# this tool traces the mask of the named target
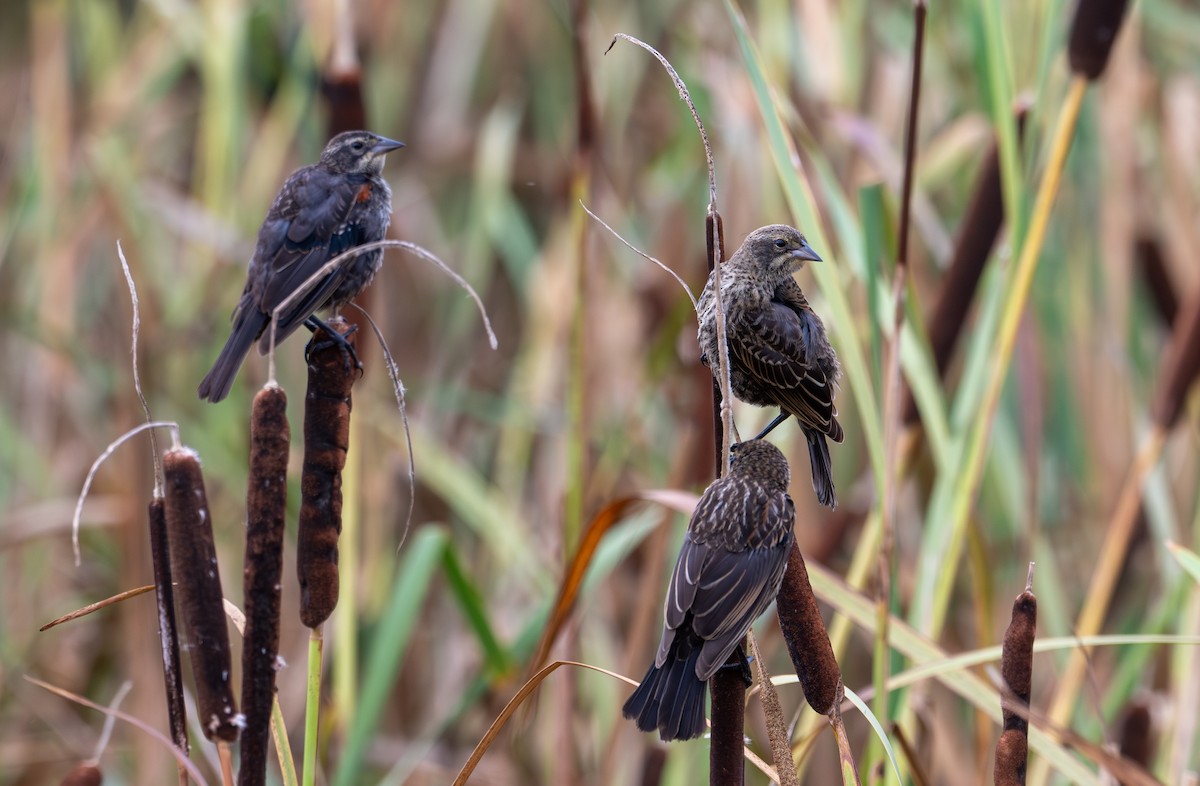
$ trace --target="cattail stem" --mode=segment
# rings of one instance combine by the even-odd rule
[[[308,654],[308,667],[306,685],[306,707],[305,720],[303,778],[303,786],[314,786],[315,782],[319,712],[323,648],[323,630],[319,624],[310,630]]]
[[[188,448],[172,448],[163,454],[165,481],[165,517],[168,534],[173,578],[176,584],[195,682],[197,710],[203,732],[209,740],[230,742],[237,739],[240,721],[230,683],[231,669],[230,645],[212,528],[198,455]]]
[[[746,685],[740,669],[744,655],[740,647],[734,651],[727,663],[715,673],[710,681],[711,699],[710,782],[714,786],[741,786],[744,782],[743,734]]]
[[[266,782],[266,774],[270,719],[274,701],[279,642],[283,545],[286,513],[287,471],[290,432],[286,416],[287,396],[281,388],[271,385],[257,393],[253,404],[250,431],[250,460],[247,499],[247,529],[244,568],[244,599],[246,619],[242,663],[242,708],[246,722],[240,741],[241,761],[238,774],[239,786],[260,786]]]
[[[182,683],[179,646],[164,497],[157,497],[150,502],[148,508],[149,537],[158,619],[158,624],[169,728],[173,743],[186,756],[190,751]],[[186,772],[181,766],[179,772],[181,782],[186,782]]]

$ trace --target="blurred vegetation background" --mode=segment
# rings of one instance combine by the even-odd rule
[[[142,381],[156,418],[174,419],[203,458],[227,597],[239,603],[249,402],[267,370],[252,356],[229,400],[216,407],[198,402],[194,388],[223,342],[259,222],[287,173],[318,156],[330,118],[321,90],[339,34],[356,43],[369,129],[407,142],[387,163],[396,208],[390,236],[426,245],[483,294],[501,343],[491,351],[471,302],[444,276],[419,259],[392,254],[364,303],[382,327],[406,384],[418,479],[412,527],[400,549],[410,498],[403,436],[378,349],[362,340],[366,376],[356,385],[343,549],[343,600],[330,627],[321,765],[333,783],[448,783],[522,679],[564,569],[587,521],[609,502],[650,488],[701,490],[711,476],[711,410],[689,302],[676,283],[582,215],[579,198],[640,248],[670,264],[698,294],[705,273],[703,152],[689,114],[657,63],[626,43],[603,54],[616,31],[658,46],[687,82],[714,144],[719,202],[730,250],[762,223],[797,222],[826,261],[799,277],[843,357],[860,355],[838,398],[848,440],[833,450],[840,508],[819,510],[810,491],[803,438],[790,422],[772,436],[792,460],[798,536],[807,557],[860,586],[817,589],[836,621],[855,599],[870,599],[881,502],[876,464],[891,316],[880,293],[890,291],[913,30],[911,4],[862,0],[746,0],[735,13],[721,2],[277,0],[41,0],[0,5],[0,99],[9,109],[0,134],[0,516],[0,784],[50,784],[93,751],[103,718],[23,682],[27,673],[104,703],[132,679],[124,711],[166,729],[153,603],[148,594],[43,634],[38,626],[69,610],[151,581],[144,514],[153,478],[144,441],[121,448],[101,472],[84,509],[83,564],[74,568],[68,526],[84,473],[110,440],[142,420],[129,369],[130,307],[115,248],[121,241],[140,289]],[[1041,637],[1070,636],[1112,509],[1143,433],[1175,306],[1200,296],[1200,13],[1187,0],[1143,0],[1133,5],[1105,77],[1088,95],[990,444],[987,468],[962,551],[945,556],[931,526],[956,468],[924,457],[897,500],[892,610],[951,654],[997,644],[1030,559],[1036,560]],[[1021,95],[1030,105],[1018,203],[1027,207],[1068,76],[1063,45],[1071,2],[936,3],[929,12],[910,264],[917,347],[1000,106]],[[592,671],[559,670],[485,757],[472,783],[701,783],[707,743],[662,746],[619,717],[628,687]],[[657,641],[663,591],[686,518],[642,505],[607,536],[555,655],[640,677]],[[1197,411],[1193,400],[1152,475],[1106,631],[1144,636],[1200,633],[1200,594],[1163,545],[1197,546]],[[1148,714],[1153,742],[1148,766],[1167,783],[1196,768],[1200,667],[1194,646],[1129,644],[1098,649],[1072,727],[1091,740],[1116,740],[1131,713]],[[932,783],[987,782],[997,725],[937,680],[925,678],[890,701]],[[989,347],[973,307],[940,400],[952,442],[967,430]],[[161,744],[121,723],[101,761],[109,783],[162,784],[174,769]],[[299,757],[306,633],[296,618],[296,585],[286,582],[280,701]],[[872,632],[855,623],[835,639],[848,687],[870,688]],[[290,393],[297,483],[303,347],[296,338],[281,349],[279,379]],[[836,779],[836,749],[827,734],[802,750],[809,783]],[[981,285],[980,302],[995,306],[1013,251],[1003,234]],[[1067,651],[1037,656],[1032,704],[1047,706]],[[787,676],[790,666],[771,613],[757,627],[770,670]],[[951,589],[943,625],[919,613],[940,577]],[[782,687],[783,708],[816,729],[795,684]],[[752,748],[768,754],[757,700],[746,713]],[[772,413],[736,408],[743,435]],[[798,155],[782,159],[770,128],[784,128]],[[852,716],[857,751],[866,761],[868,726]],[[786,194],[801,184],[816,224]],[[905,373],[931,386],[928,366],[906,363]],[[738,12],[753,50],[738,44]],[[768,116],[755,80],[771,88]]]

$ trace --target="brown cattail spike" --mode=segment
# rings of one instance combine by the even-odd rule
[[[341,529],[341,474],[348,452],[352,386],[358,373],[348,351],[320,328],[314,333],[308,354],[309,374],[305,408],[304,431],[305,448],[301,485],[302,498],[297,539],[297,567],[301,591],[301,621],[314,629],[326,620],[337,605],[339,590],[338,559],[338,539]],[[354,334],[344,322],[331,324],[352,350],[355,342]]]
[[[1028,755],[1028,742],[1026,732],[1010,729],[1003,732],[997,744],[994,767],[994,786],[1024,786],[1026,782]]]
[[[171,737],[176,747],[186,755],[189,751],[189,744],[182,684],[182,678],[168,535],[164,498],[153,498],[148,507],[149,535],[155,589],[161,652],[163,661],[165,691]]]
[[[1005,729],[1026,730],[1027,718],[1009,708],[1015,703],[1023,707],[1028,707],[1031,694],[1033,645],[1036,633],[1037,603],[1034,595],[1026,590],[1014,600],[1011,622],[1006,631],[1002,650],[1001,669],[1007,691],[1012,696],[1002,701],[1004,724]]]
[[[231,663],[229,638],[211,522],[198,455],[188,448],[173,448],[163,454],[165,481],[165,509],[173,578],[176,585],[188,649],[191,658],[196,692],[196,700],[202,731],[211,740],[236,741],[240,720],[230,684]]]
[[[1068,47],[1070,67],[1072,71],[1091,80],[1098,78],[1104,71],[1128,5],[1127,0],[1078,0],[1071,26]]]
[[[837,704],[841,673],[812,590],[804,561],[797,544],[793,543],[786,570],[777,598],[777,611],[788,651],[807,700],[811,707],[820,714],[828,715]]]
[[[270,715],[273,705],[278,654],[283,541],[286,517],[287,471],[290,431],[286,415],[287,399],[285,392],[277,386],[268,386],[258,393],[253,403],[250,433],[250,458],[247,500],[247,533],[244,569],[244,597],[246,620],[242,660],[243,676],[241,699],[245,722],[240,741],[241,762],[238,774],[238,786],[259,786],[266,783]]]
[[[1036,634],[1037,602],[1032,592],[1033,563],[1030,563],[1025,590],[1014,601],[1010,624],[1006,630],[1002,649],[1001,670],[1005,685],[1001,702],[1004,730],[997,744],[994,777],[995,786],[1024,786],[1026,777],[1028,720],[1026,716],[1031,696],[1033,647]]]

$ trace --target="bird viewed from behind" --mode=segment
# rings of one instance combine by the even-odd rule
[[[645,677],[623,707],[623,714],[645,732],[657,729],[663,741],[697,738],[705,729],[705,699],[707,682],[741,644],[753,621],[769,606],[778,593],[794,538],[794,505],[787,492],[790,481],[789,465],[780,450],[767,441],[757,440],[733,445],[728,474],[709,485],[695,508],[676,563],[665,600],[665,622],[658,652]]]
[[[819,502],[831,508],[837,507],[827,437],[838,443],[845,438],[833,401],[840,369],[837,357],[827,338],[822,321],[811,308],[793,275],[807,261],[821,261],[799,231],[787,225],[770,225],[754,230],[721,268],[721,302],[724,310],[732,394],[741,401],[760,406],[779,407],[783,412],[757,436],[761,438],[790,415],[796,417],[808,443],[814,489]],[[715,371],[719,360],[714,287],[715,272],[710,276],[698,304],[699,318],[698,336],[702,362]]]
[[[381,175],[387,153],[404,144],[363,130],[340,133],[329,141],[316,164],[302,167],[290,175],[276,196],[259,231],[255,251],[249,265],[244,291],[233,313],[231,334],[215,363],[198,387],[199,397],[215,403],[226,397],[251,345],[261,337],[259,352],[264,355],[269,347],[271,313],[329,261],[352,248],[383,239],[391,218],[391,190]],[[370,284],[382,263],[382,249],[375,249],[347,259],[318,282],[279,315],[275,339],[278,344],[301,325],[318,326],[314,313],[327,306],[334,314]]]

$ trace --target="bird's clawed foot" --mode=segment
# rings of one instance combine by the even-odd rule
[[[749,662],[742,645],[740,643],[738,646],[722,666],[718,670],[734,670],[738,671],[748,689],[754,682]]]
[[[314,338],[305,346],[305,358],[307,362],[312,353],[336,346],[341,349],[346,360],[347,372],[352,367],[358,371],[361,377],[363,370],[363,366],[358,357],[355,348],[347,339],[351,335],[357,331],[357,325],[350,325],[348,330],[343,333],[314,315],[305,320],[304,325],[314,332]],[[318,343],[315,339],[315,334],[318,329],[323,331],[329,338]]]

